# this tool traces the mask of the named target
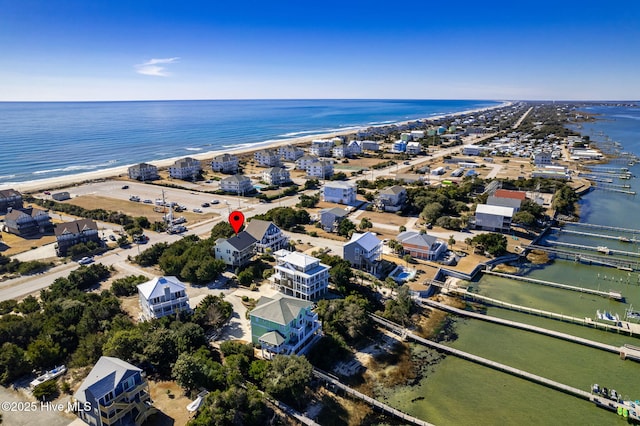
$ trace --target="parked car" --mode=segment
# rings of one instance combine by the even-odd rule
[[[202,213],[202,210],[199,208],[195,208],[194,207],[193,212],[198,213]]]
[[[214,204],[219,204],[219,200],[215,199],[214,198],[211,202],[211,204],[216,205]]]
[[[93,262],[93,258],[91,257],[84,257],[77,262],[82,265],[86,265],[89,264]]]
[[[142,202],[144,203],[147,204],[151,204],[154,202],[150,199],[146,199]]]
[[[115,241],[117,240],[115,236],[116,235],[111,234],[110,236],[109,234],[109,238],[111,241]]]
[[[129,189],[129,186],[128,185],[124,185],[120,188],[124,190]]]
[[[207,202],[205,202],[201,204],[201,207],[205,208],[210,206],[211,205]]]

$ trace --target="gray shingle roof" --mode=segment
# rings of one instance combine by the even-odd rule
[[[259,241],[263,238],[268,229],[272,224],[275,226],[272,222],[256,219],[252,219],[247,225],[244,231],[251,235],[254,238]]]
[[[82,232],[89,230],[98,230],[97,224],[93,220],[89,219],[81,219],[76,221],[60,224],[56,224],[55,231],[55,235],[58,236],[69,233],[72,234],[79,234]]]
[[[77,400],[83,403],[87,402],[86,395],[87,391],[96,398],[100,398],[109,392],[115,389],[118,384],[125,378],[129,372],[142,372],[142,370],[118,358],[102,356],[94,366],[92,370],[79,387],[74,396]]]
[[[256,238],[255,238],[245,231],[243,231],[232,237],[227,239],[227,242],[238,251],[243,251],[256,242]]]
[[[265,297],[261,297],[256,307],[251,311],[250,315],[257,317],[282,325],[287,325],[299,316],[300,311],[313,305],[310,302],[278,294],[271,298]]]

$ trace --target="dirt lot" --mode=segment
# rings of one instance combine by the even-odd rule
[[[147,204],[93,195],[83,195],[64,202],[75,205],[88,209],[102,209],[116,211],[120,211],[135,217],[140,216],[146,216],[150,222],[163,221],[163,214],[160,208],[152,204]],[[187,211],[175,213],[175,217],[184,216],[189,222],[193,222],[216,217],[218,214],[204,210],[204,213],[195,213]]]
[[[4,232],[0,232],[0,253],[5,256],[10,256],[30,250],[34,248],[43,246],[43,245],[52,243],[56,241],[55,235],[49,235],[41,236],[38,238],[23,238],[13,234]]]
[[[163,381],[157,382],[149,380],[149,387],[153,404],[161,413],[154,415],[148,423],[161,426],[175,426],[186,425],[193,415],[186,410],[186,406],[193,401],[183,394],[182,389],[173,381]]]

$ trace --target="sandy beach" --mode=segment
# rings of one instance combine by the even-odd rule
[[[274,148],[291,145],[304,145],[309,144],[314,140],[350,135],[362,130],[374,127],[384,127],[394,125],[401,125],[417,121],[429,121],[482,112],[510,106],[513,102],[504,102],[495,106],[464,111],[453,113],[374,126],[365,126],[357,128],[352,128],[343,131],[286,139],[279,141],[256,142],[239,148],[211,151],[195,154],[188,156],[202,161],[211,159],[217,155],[228,153],[239,155],[252,153],[261,149]],[[0,189],[7,189],[12,188],[18,191],[26,193],[57,189],[88,181],[113,178],[120,176],[127,176],[129,167],[134,164],[130,164],[117,167],[50,178],[10,184],[6,185],[0,185]],[[166,168],[185,156],[182,156],[147,162],[161,169]]]

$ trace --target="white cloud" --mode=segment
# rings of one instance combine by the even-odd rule
[[[144,63],[135,65],[136,71],[137,73],[145,75],[166,77],[171,75],[166,69],[166,64],[171,64],[177,62],[179,59],[179,57],[175,57],[171,58],[152,59]]]

